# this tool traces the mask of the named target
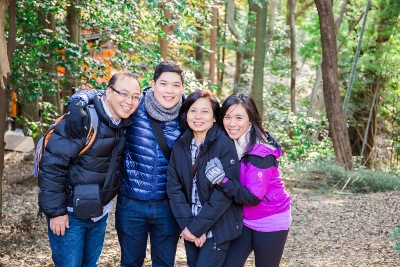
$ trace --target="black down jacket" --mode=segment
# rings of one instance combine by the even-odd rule
[[[39,205],[47,217],[52,218],[64,215],[68,213],[67,206],[72,206],[73,189],[75,184],[91,184],[95,183],[99,184],[100,188],[104,188],[102,196],[103,205],[109,203],[117,194],[121,184],[120,179],[121,175],[123,150],[125,143],[125,127],[133,123],[130,118],[121,120],[121,123],[117,126],[113,124],[105,112],[101,102],[97,96],[93,103],[99,119],[99,125],[96,139],[92,145],[88,150],[78,157],[79,152],[85,147],[85,136],[79,139],[67,139],[64,129],[65,121],[63,120],[57,124],[47,144],[44,152],[41,158],[38,182],[40,188],[39,193]],[[120,142],[116,163],[108,184],[104,184],[111,159],[111,154],[117,142]]]
[[[238,157],[234,143],[216,122],[207,133],[204,143],[203,151],[199,155],[197,171],[197,187],[202,208],[199,214],[194,217],[191,210],[192,197],[193,173],[190,146],[193,136],[191,129],[187,129],[181,137],[175,142],[168,168],[167,189],[169,199],[173,213],[182,230],[187,227],[190,232],[197,237],[199,237],[211,229],[213,234],[214,242],[217,245],[236,238],[241,235],[242,229],[242,206],[234,202],[221,191],[216,188],[207,178],[205,174],[206,165],[208,161],[216,157],[220,159],[227,177],[239,181],[240,167]]]

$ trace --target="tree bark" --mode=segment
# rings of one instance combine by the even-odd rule
[[[322,75],[321,66],[321,62],[318,67],[314,84],[310,98],[310,104],[308,112],[308,115],[314,117],[315,115],[315,110],[322,110],[324,106],[323,103],[323,95],[320,89]],[[336,19],[335,18],[336,39],[337,37],[339,28],[343,19],[344,14],[346,11],[347,6],[349,2],[349,0],[343,0],[340,11]],[[339,46],[338,51],[339,53],[340,48]]]
[[[160,43],[161,57],[162,59],[166,60],[168,56],[168,48],[169,42],[167,37],[173,32],[173,25],[170,24],[170,21],[172,17],[172,13],[171,12],[165,5],[165,3],[162,3],[162,10],[164,17],[165,21],[166,22],[161,25],[161,28],[165,35],[165,37],[161,37],[160,39]]]
[[[0,2],[0,58],[2,58],[0,65],[0,226],[2,226],[2,214],[3,182],[3,176],[5,152],[4,134],[6,130],[6,120],[8,108],[8,97],[7,83],[10,72],[12,60],[12,56],[16,46],[16,40],[15,36],[16,30],[16,0],[5,0]],[[9,16],[8,21],[9,27],[8,46],[6,42],[5,29],[5,25],[4,25],[7,9]]]
[[[323,59],[321,66],[322,70],[323,84],[323,89],[326,108],[329,123],[330,133],[333,143],[334,150],[339,164],[348,170],[354,170],[349,137],[342,107],[342,101],[340,97],[338,78],[338,65],[337,50],[335,28],[333,27],[334,23],[332,4],[331,0],[314,0],[315,4],[316,4],[319,16]]]
[[[266,49],[265,51],[266,43],[266,32],[267,24],[266,26],[267,18],[267,0],[260,0],[259,4],[256,8],[256,37],[254,53],[254,62],[252,92],[252,96],[261,115],[263,118],[263,101],[264,69],[265,59]]]
[[[214,1],[212,8],[211,28],[210,39],[210,44],[209,65],[209,87],[211,90],[215,82],[216,64],[216,53],[217,47],[216,42],[217,44],[217,40],[218,14],[218,10],[217,1]]]
[[[233,92],[239,92],[240,84],[239,86],[240,80],[240,76],[242,72],[241,70],[242,58],[241,45],[242,47],[241,38],[239,32],[236,27],[234,19],[235,1],[233,0],[228,0],[227,4],[226,15],[226,22],[235,42],[236,48],[236,58],[234,80],[234,85]]]
[[[194,72],[196,78],[202,85],[204,82],[204,52],[202,48],[204,44],[204,40],[203,36],[204,32],[204,27],[203,22],[198,21],[196,27],[196,28],[199,33],[198,37],[197,35],[196,37],[195,48],[195,59],[197,63],[197,65]]]
[[[5,81],[10,73],[10,65],[8,61],[7,46],[7,44],[5,32],[5,23],[4,25],[6,15],[10,2],[9,0],[4,0],[0,2],[0,59],[1,57],[0,64],[0,87],[5,88],[6,86]]]
[[[289,0],[289,4],[290,10],[289,15],[290,37],[290,41],[291,41],[290,45],[291,67],[291,88],[290,86],[291,97],[290,101],[291,105],[291,111],[295,113],[296,111],[296,66],[297,62],[296,57],[296,37],[295,16],[295,10],[296,0]]]
[[[76,6],[80,4],[80,0],[71,0],[71,5],[67,7],[66,25],[68,32],[69,36],[68,40],[70,43],[79,44],[80,42],[80,13]],[[64,85],[63,97],[70,96],[74,93],[74,89],[78,86],[78,82],[74,76],[69,74],[70,70],[66,68],[65,69],[64,77],[68,77],[68,81]],[[74,60],[74,57],[69,55],[69,53],[65,50],[66,60]]]
[[[54,38],[54,34],[56,26],[56,21],[54,15],[49,12],[45,12],[43,9],[39,14],[41,19],[41,24],[43,28],[43,29],[47,29],[51,31],[50,36]],[[58,113],[59,112],[60,114],[61,109],[60,96],[58,92],[54,93],[50,93],[49,90],[44,90],[42,99],[44,102],[48,102],[55,106]],[[48,70],[46,72],[53,73],[55,77],[57,74],[57,68],[54,63],[53,65],[53,61],[51,58],[50,62],[42,63],[40,68]],[[45,48],[46,54],[47,54],[51,55],[52,51],[48,44]],[[51,123],[51,121],[46,121],[46,123]]]
[[[275,23],[276,19],[276,15],[277,5],[276,0],[270,0],[269,3],[269,16],[267,32],[266,47],[267,52],[268,50],[268,48],[274,36]]]
[[[256,33],[256,26],[255,26],[257,18],[257,11],[260,5],[252,0],[248,0],[249,11],[248,14],[248,20],[246,28],[246,32],[244,44],[242,55],[240,71],[239,80],[239,88],[249,88],[251,83],[249,78],[248,80],[245,75],[244,75],[252,64],[253,60],[255,45],[254,41]],[[265,7],[265,12],[267,12],[267,7]]]

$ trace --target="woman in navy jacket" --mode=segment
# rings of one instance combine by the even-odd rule
[[[216,189],[206,176],[218,179],[221,174],[211,169],[207,169],[207,163],[216,158],[220,160],[226,175],[232,179],[239,181],[239,163],[234,143],[227,135],[219,124],[219,103],[213,94],[208,91],[198,90],[191,94],[182,105],[180,112],[180,122],[182,134],[174,145],[168,169],[167,192],[173,213],[182,230],[181,237],[185,238],[185,244],[188,266],[222,266],[231,241],[239,236],[242,230],[242,213],[241,206],[235,203],[221,191]]]

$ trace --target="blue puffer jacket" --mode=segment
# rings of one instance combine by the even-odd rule
[[[157,142],[145,108],[144,101],[146,93],[151,88],[146,88],[143,92],[141,100],[137,109],[131,116],[133,120],[133,124],[127,128],[126,135],[126,142],[124,158],[124,168],[121,191],[128,197],[140,200],[158,200],[167,198],[166,184],[167,176],[168,162],[164,156]],[[171,150],[174,143],[180,134],[179,127],[179,121],[176,117],[173,121],[161,122],[161,126],[168,145]],[[79,99],[86,103],[91,102],[94,90],[83,90],[75,94],[71,97],[69,102]]]

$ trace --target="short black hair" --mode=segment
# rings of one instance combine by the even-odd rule
[[[137,76],[131,72],[126,70],[121,71],[117,72],[111,77],[107,86],[108,87],[113,87],[116,82],[119,76],[129,77],[135,79],[137,82]],[[139,85],[141,84],[138,81]]]
[[[187,121],[187,114],[190,108],[198,99],[202,98],[206,98],[210,100],[214,118],[219,125],[220,121],[219,118],[220,108],[220,104],[218,100],[212,92],[208,90],[196,90],[188,96],[182,105],[179,112],[180,124],[180,129],[182,133],[189,127]]]
[[[178,63],[174,61],[168,60],[164,60],[166,61],[163,61],[156,66],[153,78],[153,81],[156,82],[159,77],[160,77],[162,73],[167,72],[173,72],[179,74],[181,78],[182,86],[184,83],[184,71],[181,65]]]

